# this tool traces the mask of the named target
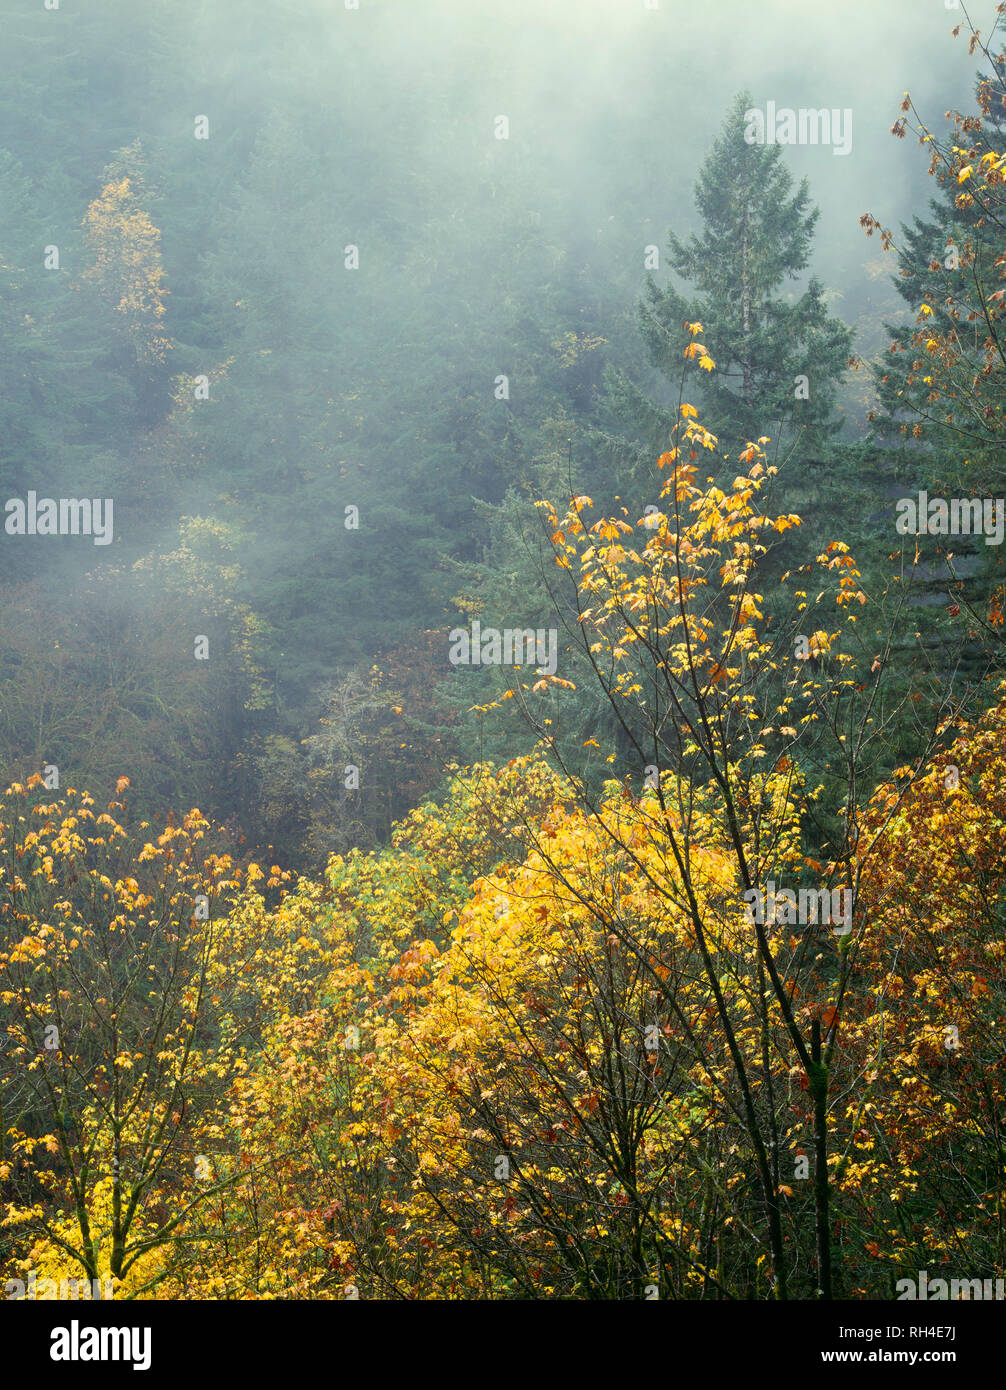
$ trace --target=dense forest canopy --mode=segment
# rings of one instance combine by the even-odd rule
[[[1000,7],[720,2],[714,13],[673,0],[337,0],[0,3],[8,72],[0,98],[0,1089],[0,1277],[15,1298],[83,1279],[118,1298],[891,1299],[919,1271],[1001,1280],[1005,1257],[1002,1028],[1006,1017],[1003,500],[1006,93]]]
[[[103,795],[128,774],[135,806],[149,813],[194,804],[304,868],[340,845],[381,841],[394,818],[439,784],[446,761],[513,746],[515,731],[470,733],[463,712],[474,703],[446,659],[448,630],[491,602],[497,575],[507,604],[523,547],[492,541],[492,508],[536,494],[570,464],[581,485],[613,494],[652,463],[653,429],[618,412],[620,377],[668,404],[663,363],[637,329],[636,307],[650,279],[668,296],[667,228],[683,239],[703,225],[690,189],[740,88],[757,104],[781,82],[793,107],[818,102],[802,49],[810,37],[781,8],[776,30],[788,43],[757,76],[742,58],[747,43],[765,44],[762,19],[736,4],[700,105],[681,78],[705,37],[690,7],[411,4],[278,6],[164,4],[149,12],[125,1],[86,7],[7,6],[2,161],[6,381],[0,463],[6,498],[112,498],[110,539],[6,540],[0,752],[12,775],[52,765]],[[829,73],[829,102],[854,107],[858,135],[850,151],[776,146],[772,180],[809,179],[803,203],[814,223],[798,253],[784,218],[761,239],[778,236],[778,274],[769,291],[781,307],[816,277],[820,308],[857,330],[857,350],[871,355],[897,305],[883,260],[847,210],[921,204],[926,173],[881,136],[906,77],[869,85],[853,44]],[[945,75],[939,101],[966,97],[973,64],[953,67],[942,33],[872,15],[872,33],[898,32],[899,56],[926,85],[935,54]],[[846,372],[839,340],[827,368],[849,439],[863,436],[871,395],[861,376]],[[755,387],[778,397],[791,364],[777,352],[788,324],[763,342]],[[819,413],[830,389],[822,376],[806,409]],[[343,796],[347,765],[361,769],[358,793]],[[206,662],[192,660],[196,636],[207,637]],[[722,190],[731,172],[714,168],[705,176]],[[539,625],[531,605],[514,623]]]

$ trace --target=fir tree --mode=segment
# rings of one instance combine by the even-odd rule
[[[609,378],[613,409],[644,448],[645,459],[663,448],[677,412],[677,397],[687,343],[686,322],[700,322],[713,367],[705,379],[700,404],[704,419],[729,453],[766,434],[772,438],[771,457],[787,463],[784,493],[788,504],[814,502],[814,490],[802,475],[827,463],[841,422],[835,419],[835,393],[851,353],[852,331],[827,312],[825,287],[813,276],[799,293],[799,279],[809,264],[817,212],[811,205],[806,179],[796,187],[778,145],[751,144],[745,137],[751,95],[739,93],[694,186],[700,229],[686,240],[671,232],[668,241],[670,267],[683,286],[660,285],[651,273],[638,311],[639,325],[656,378],[656,400],[619,372]],[[617,450],[625,458],[624,440]]]

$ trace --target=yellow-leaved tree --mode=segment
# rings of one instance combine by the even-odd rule
[[[90,261],[83,280],[95,289],[117,333],[125,340],[137,364],[162,364],[172,345],[162,328],[166,293],[160,248],[160,234],[138,196],[133,180],[125,174],[110,178],[97,198],[89,204],[83,225]]]

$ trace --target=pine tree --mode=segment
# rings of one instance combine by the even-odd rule
[[[827,312],[825,289],[814,276],[798,294],[798,280],[809,264],[817,211],[812,207],[806,179],[795,188],[779,146],[751,143],[745,137],[751,95],[739,93],[697,179],[695,193],[701,228],[687,240],[669,233],[670,268],[686,286],[660,285],[651,273],[638,311],[639,325],[663,399],[650,399],[623,374],[612,374],[612,406],[646,447],[647,457],[664,444],[677,412],[677,396],[687,343],[686,322],[701,322],[708,352],[715,364],[705,381],[701,404],[704,419],[730,451],[764,435],[771,435],[775,457],[789,459],[787,474],[824,462],[840,423],[834,416],[836,386],[850,357],[852,331]]]
[[[1001,495],[1002,446],[1006,428],[1006,376],[1002,366],[1006,340],[1003,301],[1004,202],[998,165],[1006,150],[1006,54],[999,54],[977,79],[974,111],[949,115],[951,127],[944,135],[931,132],[920,120],[907,95],[893,133],[902,138],[913,123],[930,153],[930,172],[939,186],[925,216],[917,216],[894,235],[869,214],[861,219],[868,234],[880,233],[885,246],[896,248],[897,272],[893,284],[913,314],[911,321],[885,325],[891,345],[873,370],[879,405],[870,414],[879,468],[890,501],[924,492],[935,498],[979,498]],[[964,533],[950,538],[903,539],[918,548],[913,572],[917,625],[945,678],[959,682],[970,679],[978,689],[986,678],[988,655],[984,638],[1000,626],[1005,588],[1000,550]],[[958,655],[954,645],[961,610],[973,638]],[[952,654],[941,663],[938,653],[944,645]]]
[[[956,117],[952,140],[929,137],[932,175],[939,183],[939,196],[929,201],[928,215],[902,225],[896,239],[897,271],[892,283],[915,317],[910,323],[884,324],[892,342],[883,361],[873,367],[879,407],[869,416],[877,438],[901,446],[892,450],[892,469],[917,482],[966,492],[994,489],[1001,472],[1001,446],[1006,427],[1003,393],[1001,305],[993,296],[1002,284],[1003,200],[986,185],[956,178],[963,165],[980,166],[984,157],[1006,153],[1006,58],[1004,54],[992,75],[979,75],[976,91],[977,113]],[[865,217],[866,232],[882,231],[875,219]],[[897,122],[893,132],[904,138],[908,117]]]

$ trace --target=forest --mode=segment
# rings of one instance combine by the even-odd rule
[[[1006,4],[937,0],[695,7],[678,0],[157,0],[0,0],[7,66],[0,109],[0,1294],[5,1301],[829,1301],[1002,1299],[1006,1257]]]

